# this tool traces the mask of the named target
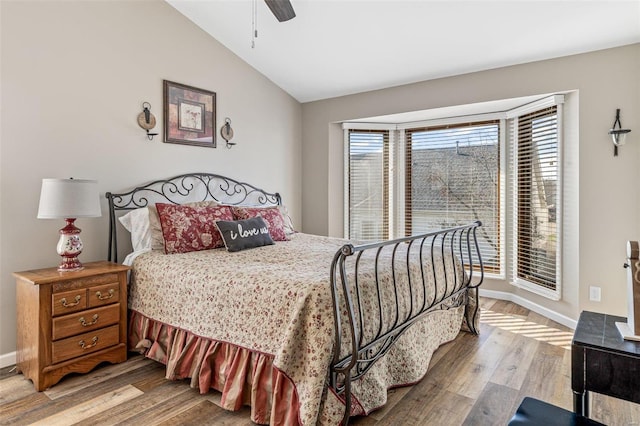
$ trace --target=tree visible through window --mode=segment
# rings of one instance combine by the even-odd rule
[[[479,219],[483,224],[478,235],[483,261],[490,270],[498,271],[500,267],[499,208],[499,121],[472,123],[450,126],[406,130],[407,140],[406,146],[405,235],[412,235],[449,227],[464,225]]]

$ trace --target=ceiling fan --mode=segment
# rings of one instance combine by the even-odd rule
[[[290,0],[265,0],[266,3],[275,17],[280,22],[288,21],[296,16],[295,12],[291,4]]]

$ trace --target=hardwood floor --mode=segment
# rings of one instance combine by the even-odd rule
[[[440,347],[434,354],[426,377],[414,386],[390,390],[387,405],[366,417],[353,419],[350,424],[360,426],[379,425],[506,425],[524,396],[532,396],[568,409],[573,405],[570,384],[570,354],[571,330],[515,304],[491,299],[482,299],[481,333],[478,337],[462,332],[454,341]],[[214,391],[202,396],[185,381],[169,381],[164,379],[164,365],[133,355],[127,362],[115,365],[104,365],[85,375],[70,375],[45,392],[36,393],[31,382],[7,368],[0,370],[0,424],[32,425],[66,425],[81,423],[93,426],[119,424],[167,425],[251,425],[250,408],[246,407],[235,413],[218,408],[220,394]],[[640,405],[592,393],[592,418],[609,425],[640,425]]]

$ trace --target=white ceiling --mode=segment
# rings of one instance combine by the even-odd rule
[[[166,0],[171,5],[244,60],[299,101],[306,102],[448,76],[563,56],[640,42],[640,0],[606,0],[594,1],[572,0],[513,0],[505,1],[471,0],[466,1],[402,0],[290,0],[297,15],[293,20],[281,23],[276,20],[262,0],[256,2],[258,36],[252,49],[253,0]]]

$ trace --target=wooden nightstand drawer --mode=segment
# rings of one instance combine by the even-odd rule
[[[119,292],[119,282],[113,282],[102,286],[92,287],[88,289],[88,307],[94,307],[101,306],[118,302],[120,297]]]
[[[53,319],[52,332],[52,340],[58,340],[67,337],[87,332],[114,324],[118,324],[120,317],[120,304],[116,303],[105,307],[87,310],[59,317]]]
[[[107,328],[97,330],[87,333],[61,340],[52,343],[52,363],[55,364],[73,358],[88,354],[115,345],[119,343],[119,329],[118,325],[114,325]]]
[[[56,293],[52,295],[52,316],[62,315],[82,310],[87,308],[87,294],[86,289],[77,289],[64,292]]]
[[[52,289],[54,293],[71,290],[72,289],[86,288],[90,286],[97,286],[105,284],[117,283],[119,280],[118,274],[114,273],[103,273],[98,275],[85,277],[78,279],[68,279],[52,284]],[[62,274],[68,274],[67,272]]]

